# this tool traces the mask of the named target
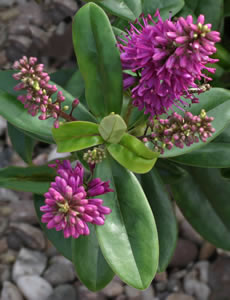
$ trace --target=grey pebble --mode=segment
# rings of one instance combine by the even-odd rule
[[[33,276],[23,276],[18,279],[17,284],[17,285],[27,300],[45,300],[52,294],[53,290],[52,286],[44,279],[36,275],[31,275]]]
[[[23,296],[22,295],[16,286],[10,282],[9,281],[5,281],[4,283],[3,281],[3,286],[1,296],[1,300],[23,300]]]
[[[19,277],[27,275],[41,275],[44,270],[46,266],[47,262],[47,257],[42,253],[37,251],[33,251],[25,248],[22,248],[20,251],[16,261],[13,267],[12,277],[15,282],[17,281]]]

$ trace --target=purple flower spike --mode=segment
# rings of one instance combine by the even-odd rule
[[[201,71],[206,70],[214,74],[215,69],[205,66],[218,61],[209,57],[216,52],[215,43],[220,41],[220,36],[219,32],[211,31],[211,24],[204,25],[204,15],[199,16],[196,24],[193,24],[193,19],[191,15],[186,18],[181,17],[176,21],[169,20],[162,21],[158,10],[154,16],[159,18],[156,23],[151,16],[142,17],[143,25],[137,20],[139,28],[132,24],[126,36],[121,38],[118,44],[121,54],[121,59],[123,70],[130,70],[137,73],[140,78],[132,90],[133,105],[144,111],[152,116],[166,113],[173,105],[178,106],[189,105],[182,100],[182,96],[191,99],[193,103],[197,103],[198,99],[190,91],[190,89],[198,89],[198,93],[202,92],[196,82],[204,78],[208,81],[212,79],[206,75]],[[124,74],[124,87],[125,89],[133,85],[137,77],[134,78],[130,75]]]
[[[47,224],[47,228],[50,229],[54,228],[58,231],[63,231],[65,239],[71,236],[76,239],[81,235],[89,235],[90,232],[87,223],[90,223],[98,225],[103,225],[105,221],[105,215],[111,214],[111,209],[107,207],[103,206],[103,200],[99,198],[92,198],[92,197],[101,195],[114,190],[109,188],[109,182],[104,182],[99,178],[94,178],[86,187],[83,183],[84,170],[82,165],[78,162],[73,169],[69,160],[64,160],[63,162],[57,161],[55,164],[49,166],[57,169],[57,176],[48,191],[45,195],[45,205],[40,207],[40,210],[44,213],[42,216],[42,222]]]

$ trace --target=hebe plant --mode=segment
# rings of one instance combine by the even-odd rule
[[[215,82],[220,82],[215,74],[215,67],[224,69],[229,53],[220,46],[216,55],[216,43],[220,41],[220,34],[216,29],[220,28],[223,4],[206,1],[162,1],[160,12],[154,1],[144,0],[106,0],[84,5],[77,13],[73,21],[73,42],[79,68],[73,71],[61,71],[49,76],[35,58],[24,57],[14,64],[15,71],[0,71],[0,112],[8,121],[8,131],[14,148],[29,166],[25,168],[11,167],[0,170],[0,185],[7,188],[33,192],[36,211],[42,227],[48,238],[62,254],[74,263],[78,277],[90,290],[96,291],[106,286],[116,273],[125,283],[139,289],[146,289],[156,274],[165,270],[175,249],[177,237],[177,225],[171,199],[175,200],[185,216],[195,229],[209,242],[220,248],[230,250],[230,208],[229,157],[230,93],[227,89],[211,87],[210,82],[214,76]],[[44,166],[32,165],[33,146],[37,140],[51,144],[55,143],[59,153],[72,153],[64,160],[58,160]],[[214,22],[214,30],[202,13],[207,9],[207,19]],[[218,63],[218,56],[223,58],[223,62]],[[226,13],[229,8],[226,3]]]

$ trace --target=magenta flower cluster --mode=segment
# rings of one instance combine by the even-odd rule
[[[58,119],[61,115],[63,118],[62,103],[66,100],[62,92],[58,91],[54,101],[50,98],[57,92],[57,86],[49,84],[50,78],[46,72],[44,72],[44,64],[37,64],[37,57],[32,57],[28,58],[25,56],[18,61],[14,62],[14,69],[20,72],[13,74],[14,79],[22,81],[13,88],[17,91],[24,90],[28,92],[24,95],[20,95],[16,98],[25,105],[24,106],[32,116],[36,116],[40,112],[39,120],[45,120],[51,117],[55,119],[54,123],[54,127],[57,128],[59,127],[59,123]],[[76,98],[77,103],[74,103],[75,107],[80,101]],[[71,120],[71,117],[64,113],[67,117],[67,119]]]
[[[180,17],[177,21],[167,20],[163,21],[158,10],[155,15],[159,19],[156,23],[149,14],[147,18],[142,17],[143,25],[137,20],[138,26],[130,23],[131,29],[127,30],[128,34],[119,40],[118,46],[121,52],[121,58],[123,70],[130,70],[136,73],[137,77],[125,74],[124,79],[124,87],[127,88],[133,85],[132,92],[133,104],[140,110],[145,110],[145,114],[156,115],[160,115],[167,112],[173,105],[181,107],[188,104],[184,101],[182,97],[189,98],[193,102],[198,102],[198,99],[190,92],[189,88],[195,88],[199,89],[197,82],[203,78],[208,81],[212,79],[202,71],[216,72],[214,68],[207,67],[206,65],[219,61],[209,57],[216,52],[215,43],[220,41],[220,36],[219,32],[211,31],[211,24],[205,24],[205,19],[203,15],[199,16],[196,24],[193,24],[193,19],[190,15],[186,18]]]
[[[165,148],[171,150],[174,145],[179,148],[184,148],[184,145],[189,146],[200,141],[207,142],[207,139],[212,136],[215,131],[211,123],[214,119],[213,117],[208,117],[205,111],[206,110],[202,110],[199,116],[195,116],[190,112],[185,112],[184,117],[175,112],[166,119],[153,120],[149,121],[149,125],[151,129],[152,133],[148,136],[143,138],[143,141],[146,142],[150,141],[154,146],[154,150],[163,154]]]
[[[55,182],[52,182],[48,192],[45,195],[45,205],[40,207],[40,210],[45,213],[42,216],[42,222],[47,224],[47,228],[50,229],[54,228],[58,231],[63,231],[65,239],[71,236],[76,239],[81,235],[88,235],[90,232],[87,223],[90,223],[98,225],[103,225],[105,221],[105,215],[111,214],[111,209],[103,205],[103,200],[99,198],[93,198],[112,191],[109,186],[109,182],[104,182],[99,178],[92,179],[88,184],[84,184],[83,180],[84,174],[84,169],[79,161],[73,169],[69,160],[64,160],[63,162],[57,161],[55,165],[50,165],[50,167],[57,168],[57,172],[58,176],[55,178]]]

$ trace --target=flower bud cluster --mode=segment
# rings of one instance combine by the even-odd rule
[[[184,148],[184,145],[189,146],[200,141],[207,142],[207,139],[212,136],[215,131],[211,123],[214,119],[213,117],[208,117],[204,109],[202,109],[200,115],[195,116],[190,112],[185,112],[184,118],[180,115],[175,112],[170,116],[166,119],[152,119],[149,123],[152,133],[149,135],[143,138],[143,142],[152,142],[154,146],[154,150],[163,154],[166,147],[170,151],[174,145],[179,148]]]
[[[83,158],[86,162],[92,165],[92,164],[94,165],[99,163],[102,162],[103,159],[106,158],[106,154],[104,149],[100,147],[94,147],[94,149],[92,150],[88,150],[85,154],[84,152]]]
[[[25,56],[18,61],[14,62],[14,69],[20,72],[13,74],[14,79],[22,81],[13,88],[17,91],[26,90],[26,94],[22,95],[19,95],[17,99],[22,103],[23,103],[25,108],[28,109],[28,113],[34,116],[40,113],[39,120],[45,120],[51,117],[55,119],[54,123],[54,127],[57,128],[59,127],[59,122],[58,120],[60,116],[65,118],[70,121],[74,119],[69,115],[64,112],[70,108],[67,106],[62,107],[62,103],[66,100],[61,90],[57,94],[52,101],[52,97],[57,91],[57,86],[49,84],[50,78],[46,72],[44,72],[44,64],[37,64],[37,57],[32,57],[28,58]]]

